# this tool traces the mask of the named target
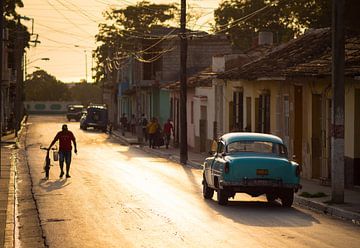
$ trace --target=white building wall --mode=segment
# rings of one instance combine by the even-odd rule
[[[215,102],[214,87],[198,87],[195,89],[194,104],[194,116],[195,134],[196,136],[200,136],[200,131],[199,122],[201,115],[200,111],[201,107],[199,106],[207,106],[207,137],[208,141],[213,139],[213,135],[215,116]],[[201,97],[206,97],[207,99],[205,100]]]
[[[191,120],[191,101],[193,101],[194,95],[195,95],[194,90],[188,90],[187,95],[187,135],[187,140],[188,146],[192,147],[193,149],[195,146],[195,119],[194,117],[194,122],[192,125]]]

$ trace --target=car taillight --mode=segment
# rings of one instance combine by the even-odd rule
[[[297,166],[296,167],[295,172],[296,176],[298,176],[299,178],[301,171],[301,169],[299,165]]]
[[[229,162],[226,162],[224,166],[224,172],[227,173],[229,172],[230,167],[229,166]]]

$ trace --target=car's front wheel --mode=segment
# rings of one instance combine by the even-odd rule
[[[281,196],[280,199],[281,197],[281,202],[283,207],[287,207],[288,208],[292,206],[294,198],[294,193],[292,189],[287,189],[283,191]]]
[[[210,199],[212,198],[214,193],[214,189],[213,189],[209,187],[208,186],[208,185],[205,179],[203,179],[203,197],[206,199]]]
[[[218,204],[221,205],[227,205],[228,201],[228,195],[226,191],[222,189],[218,189],[217,192]]]

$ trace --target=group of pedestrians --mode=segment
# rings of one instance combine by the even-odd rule
[[[126,131],[130,131],[134,136],[136,133],[136,124],[141,127],[143,137],[145,138],[145,142],[149,142],[149,147],[154,148],[158,147],[165,145],[168,150],[170,142],[172,133],[174,136],[174,130],[173,125],[170,118],[167,120],[162,129],[156,117],[152,117],[149,122],[144,114],[142,114],[141,118],[137,121],[135,115],[131,116],[130,120],[127,119],[126,114],[123,114],[120,120],[121,126],[121,132],[124,137]]]
[[[146,143],[148,140],[150,148],[154,148],[158,147],[165,145],[168,149],[171,139],[171,135],[174,135],[174,128],[170,118],[167,120],[162,129],[159,123],[157,118],[154,117],[148,122],[146,117],[143,113],[141,118],[137,121],[133,114],[131,118],[129,123],[124,113],[120,120],[121,124],[122,134],[125,135],[125,130],[130,130],[134,136],[135,132],[136,126],[137,123],[141,127]],[[62,130],[58,132],[53,140],[47,149],[50,150],[53,145],[59,140],[59,157],[60,173],[59,177],[62,178],[64,175],[64,162],[66,165],[66,178],[70,178],[70,169],[72,154],[72,142],[74,146],[74,151],[77,155],[77,145],[75,137],[73,133],[69,130],[67,124],[62,124]]]

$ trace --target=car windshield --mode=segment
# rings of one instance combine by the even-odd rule
[[[287,150],[285,146],[281,144],[265,141],[237,141],[232,143],[228,144],[227,148],[227,152],[231,154],[231,153],[248,152],[261,153],[272,154],[283,157],[287,157]]]

